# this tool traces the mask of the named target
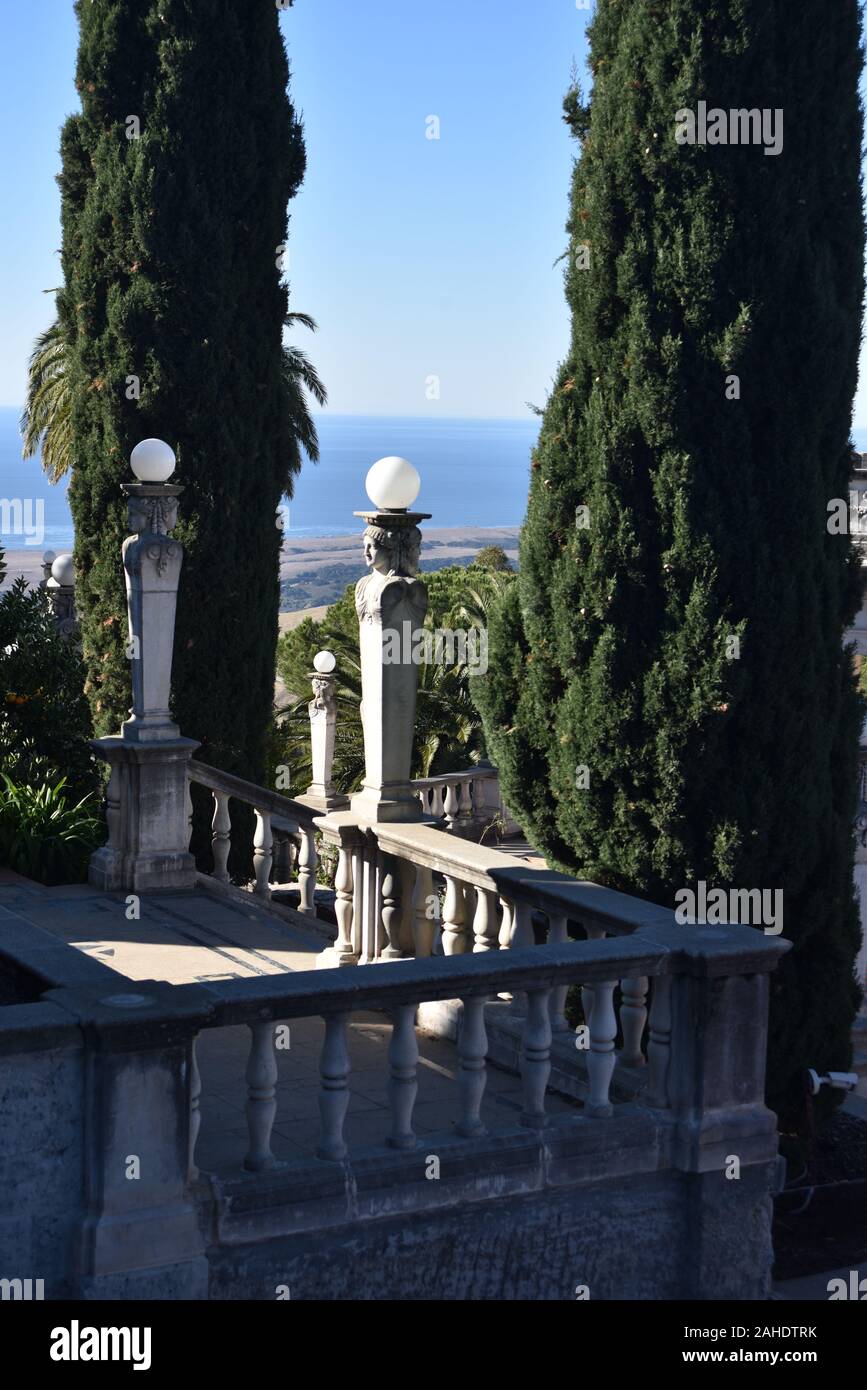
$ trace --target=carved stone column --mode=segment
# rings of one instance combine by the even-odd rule
[[[305,804],[323,812],[345,808],[348,804],[348,797],[337,791],[332,779],[337,716],[334,669],[336,660],[331,652],[321,651],[314,658],[314,671],[309,673],[314,698],[308,703],[313,780],[303,796],[297,798]]]
[[[416,577],[422,536],[417,524],[429,515],[405,510],[378,510],[356,513],[365,518],[364,555],[371,572],[356,585],[356,608],[358,612],[362,683],[361,709],[365,751],[365,774],[362,791],[351,797],[351,808],[361,821],[371,824],[385,822],[417,822],[425,817],[410,780],[420,649],[419,639],[427,608],[427,592],[424,583]]]
[[[183,555],[182,546],[169,535],[176,521],[180,487],[166,484],[174,466],[174,454],[162,441],[146,441],[133,452],[133,466],[139,477],[147,480],[122,486],[128,502],[130,532],[122,547],[127,593],[129,632],[127,655],[131,661],[132,708],[118,735],[93,741],[93,749],[112,767],[108,844],[91,856],[89,881],[107,891],[191,887],[196,879],[195,863],[188,851],[187,766],[198,743],[182,737],[169,711],[169,702],[177,591]]]

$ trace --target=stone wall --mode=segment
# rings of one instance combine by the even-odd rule
[[[84,1054],[82,1034],[65,1013],[48,1002],[0,1007],[0,1254],[0,1278],[44,1279],[46,1299],[75,1295],[75,1248],[83,1212],[84,1167],[83,1084]]]

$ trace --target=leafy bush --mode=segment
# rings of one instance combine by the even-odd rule
[[[0,862],[17,872],[50,886],[86,880],[88,859],[104,840],[104,826],[95,792],[77,800],[70,793],[65,778],[35,786],[14,783],[8,776],[0,774]]]
[[[0,596],[0,768],[14,783],[34,787],[55,784],[61,776],[66,780],[69,795],[77,799],[99,788],[101,775],[88,743],[92,730],[89,708],[84,691],[84,670],[78,648],[58,635],[46,591],[29,589],[22,577]]]

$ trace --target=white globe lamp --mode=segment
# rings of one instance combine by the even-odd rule
[[[139,442],[132,451],[130,458],[132,471],[140,482],[147,484],[161,484],[167,482],[175,469],[176,461],[174,452],[166,442],[152,437]]]
[[[332,673],[336,665],[336,659],[333,653],[327,650],[322,650],[315,655],[313,662],[315,671],[323,675]]]
[[[369,497],[378,511],[406,511],[417,498],[421,484],[420,474],[408,460],[395,456],[388,456],[374,463],[367,474],[365,487]]]
[[[51,567],[51,574],[54,581],[60,586],[74,586],[75,576],[72,554],[64,553],[55,557]]]

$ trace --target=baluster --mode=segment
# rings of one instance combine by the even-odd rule
[[[506,950],[511,948],[515,921],[515,913],[514,904],[501,896],[500,901],[502,914],[498,940],[500,950]],[[496,997],[508,1002],[513,1002],[512,992],[504,991],[499,993]]]
[[[431,813],[433,817],[439,820],[444,818],[443,790],[442,784],[436,783],[431,789]]]
[[[364,937],[363,928],[365,905],[365,862],[363,848],[359,845],[354,845],[352,851],[353,906],[352,921],[352,949],[357,961],[360,961],[364,945]]]
[[[362,945],[360,963],[369,963],[379,958],[383,944],[381,924],[381,901],[380,882],[381,876],[378,852],[371,838],[366,834],[362,851],[361,880],[363,884],[362,899],[362,914],[360,927]],[[359,880],[356,876],[356,891]]]
[[[459,819],[471,819],[473,814],[472,783],[472,778],[466,778],[461,781],[459,785],[459,806],[458,813]]]
[[[432,869],[425,866],[418,866],[416,870],[413,904],[414,952],[417,959],[426,958],[433,954],[439,929],[439,898],[434,888]]]
[[[244,1160],[244,1168],[250,1171],[262,1171],[272,1168],[276,1161],[271,1150],[271,1136],[276,1110],[275,1090],[278,1073],[274,1042],[274,1025],[271,1021],[248,1025],[252,1036],[246,1075],[248,1090],[246,1109],[250,1148]]]
[[[521,1116],[521,1124],[528,1127],[541,1128],[546,1124],[545,1107],[545,1093],[551,1069],[550,1048],[552,1035],[549,1011],[550,1003],[550,989],[535,989],[527,992],[527,1015],[523,1033],[520,1067],[523,1084],[524,1111]]]
[[[388,960],[402,959],[404,954],[400,945],[400,927],[401,911],[399,865],[397,859],[390,855],[383,855],[381,861],[380,893],[382,902],[381,911],[382,924],[387,943],[382,953],[382,958]]]
[[[462,886],[459,879],[446,875],[446,891],[443,909],[442,936],[443,952],[448,956],[466,953],[468,947],[465,913],[465,901]]]
[[[449,782],[446,788],[446,792],[444,802],[444,812],[446,820],[446,828],[450,831],[454,826],[457,820],[459,807],[459,802],[454,783]]]
[[[589,1028],[592,1022],[592,1014],[594,1002],[594,985],[582,985],[581,990],[582,1008],[585,1021]],[[585,926],[587,940],[596,940],[605,938],[605,930],[596,926]]]
[[[269,881],[272,862],[272,846],[271,813],[255,808],[256,828],[254,838],[254,857],[255,893],[267,901],[271,899]]]
[[[416,1076],[419,1052],[415,1030],[415,1018],[416,1004],[399,1005],[394,1011],[394,1020],[388,1056],[390,1065],[389,1093],[392,1117],[392,1130],[388,1138],[388,1144],[393,1148],[407,1150],[415,1148],[416,1140],[411,1121],[418,1087]]]
[[[519,901],[515,904],[515,913],[510,948],[515,949],[535,945],[535,937],[532,919],[533,908],[527,903]],[[527,994],[523,991],[517,990],[513,992],[511,1011],[518,1016],[523,1016],[527,1011]]]
[[[501,897],[500,902],[502,909],[502,917],[499,935],[499,946],[502,951],[512,947],[512,939],[515,923],[515,911],[514,904],[508,899]]]
[[[195,1151],[201,1124],[200,1099],[202,1088],[201,1078],[197,1060],[197,1036],[193,1036],[190,1046],[189,1062],[190,1068],[190,1116],[188,1162],[188,1176],[190,1181],[195,1181],[199,1175],[199,1171],[195,1163]]]
[[[620,1062],[628,1066],[639,1067],[645,1065],[645,1059],[641,1049],[642,1038],[647,1017],[646,1000],[648,985],[648,977],[634,977],[621,981],[621,1003],[620,1016],[623,1039],[623,1047],[619,1057]]]
[[[671,1014],[671,976],[663,975],[654,978],[652,992],[647,1050],[648,1062],[648,1082],[647,1103],[656,1108],[667,1108],[669,1104],[668,1093],[668,1073],[669,1069],[672,1019]]]
[[[340,965],[349,965],[358,963],[352,940],[352,929],[354,905],[353,894],[352,855],[350,849],[342,845],[339,849],[337,869],[335,879],[335,915],[337,920],[338,934],[334,947],[335,954]]]
[[[229,811],[229,794],[213,791],[212,796],[214,807],[212,822],[212,850],[214,862],[214,880],[225,886],[229,884],[229,876],[227,866],[231,841],[231,823]]]
[[[346,1157],[347,1147],[342,1134],[349,1099],[348,1081],[349,1063],[347,1044],[347,1013],[339,1013],[325,1018],[325,1037],[320,1058],[320,1080],[319,1103],[321,1130],[317,1156],[324,1160],[339,1161]]]
[[[461,1113],[456,1129],[459,1134],[465,1137],[477,1137],[487,1132],[480,1118],[480,1110],[486,1084],[486,1070],[487,1040],[484,1017],[485,997],[471,997],[463,1000],[463,1008],[458,1046]]]
[[[499,923],[497,918],[496,897],[495,892],[480,888],[476,892],[476,902],[473,920],[474,943],[473,952],[485,952],[498,948]]]
[[[398,861],[399,871],[399,903],[398,940],[402,958],[412,958],[415,953],[415,922],[414,893],[416,878],[415,867],[410,860],[402,858]]]
[[[564,985],[552,988],[551,1001],[551,1016],[552,1028],[554,1032],[561,1032],[569,1030],[565,1015],[565,1004],[569,986]],[[566,915],[550,914],[548,919],[549,923],[547,938],[547,944],[554,945],[563,944],[569,940]]]
[[[613,1002],[615,982],[600,982],[595,986],[590,1027],[590,1047],[587,1058],[589,1085],[589,1096],[585,1106],[585,1114],[591,1117],[608,1117],[614,1112],[609,1097],[610,1085],[616,1063],[615,1042],[617,1023]]]
[[[313,829],[301,826],[298,862],[299,913],[315,916],[315,884],[318,859]]]
[[[418,796],[422,810],[423,817],[427,817],[428,813],[428,808],[427,791],[423,787],[418,790]]]

